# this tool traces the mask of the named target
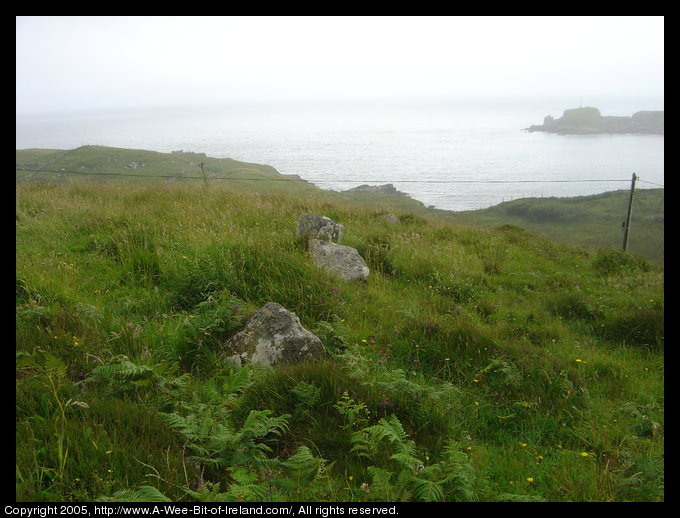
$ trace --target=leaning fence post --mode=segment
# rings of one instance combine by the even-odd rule
[[[623,250],[627,252],[630,225],[632,209],[632,204],[636,181],[638,178],[634,172],[632,176],[630,194],[628,208],[624,231]]]

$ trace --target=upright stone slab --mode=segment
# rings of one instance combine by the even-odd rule
[[[395,225],[399,225],[401,223],[400,222],[399,218],[395,215],[391,213],[387,213],[389,214],[384,214],[380,216],[382,220],[383,219]]]
[[[225,345],[225,351],[237,365],[251,364],[269,366],[285,363],[290,364],[309,360],[323,356],[325,351],[320,339],[302,326],[298,317],[279,304],[269,301],[266,305],[253,315],[243,330],[232,337]]]
[[[344,231],[344,225],[335,222],[326,216],[320,216],[312,214],[303,214],[299,219],[297,225],[297,236],[324,240],[339,243],[342,239]]]
[[[366,263],[356,249],[347,246],[316,239],[309,239],[309,253],[312,259],[317,266],[337,276],[344,281],[363,280],[367,279],[369,274],[369,269]]]

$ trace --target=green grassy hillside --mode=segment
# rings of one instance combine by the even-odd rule
[[[624,229],[622,225],[626,218],[630,195],[629,189],[594,195],[564,198],[528,198],[505,202],[487,209],[454,213],[456,220],[492,227],[504,224],[513,224],[558,241],[595,248],[602,247],[622,247]],[[637,189],[634,194],[628,249],[660,264],[664,263],[664,189]]]
[[[126,181],[133,180],[194,183],[206,182],[212,186],[227,186],[251,189],[261,193],[295,193],[303,195],[315,195],[323,193],[332,198],[359,205],[370,204],[376,208],[408,210],[418,213],[429,212],[424,204],[407,196],[395,196],[377,193],[349,192],[326,192],[313,185],[290,176],[280,174],[272,166],[237,161],[232,159],[207,157],[204,153],[182,152],[163,153],[151,151],[98,146],[83,146],[72,150],[25,149],[16,151],[17,181],[48,179],[52,181],[65,181],[75,178],[81,178],[93,181]]]
[[[132,177],[139,180],[157,181],[160,177],[168,181],[203,181],[204,177],[208,181],[228,181],[247,186],[257,183],[261,191],[266,186],[281,191],[294,190],[301,192],[308,190],[316,190],[313,186],[279,174],[272,166],[242,162],[227,158],[212,158],[200,153],[178,151],[170,153],[99,146],[83,146],[72,150],[51,150],[29,149],[16,151],[17,180],[38,179],[64,180],[80,177],[109,181],[113,179],[128,180]]]
[[[147,181],[86,181],[69,178],[58,182],[16,182],[16,501],[70,501],[154,499],[181,501],[538,501],[653,501],[664,500],[664,298],[662,269],[637,255],[560,244],[510,225],[484,228],[387,205],[361,205],[291,180],[289,191],[269,189],[289,182]],[[249,315],[270,300],[282,304],[323,340],[329,355],[321,361],[273,369],[249,367],[238,370],[222,355],[221,344],[241,328]],[[345,244],[357,248],[372,270],[368,282],[342,283],[314,267],[294,227],[303,213],[323,214],[345,225]],[[162,160],[178,160],[156,170],[188,174],[200,159],[217,175],[237,174],[206,158],[164,154]],[[17,162],[39,162],[46,169],[81,167],[66,151],[18,156]],[[136,171],[150,166],[153,153],[139,151]],[[388,209],[401,217],[401,225],[392,225],[380,217]],[[115,163],[113,151],[100,150]]]
[[[437,216],[452,220],[490,227],[511,224],[560,242],[585,246],[595,250],[604,247],[620,248],[623,240],[622,222],[626,219],[629,191],[610,192],[598,195],[567,198],[528,198],[504,203],[482,210],[455,212],[427,208],[424,204],[406,195],[393,195],[374,192],[325,192],[312,185],[278,173],[272,166],[241,162],[232,159],[208,157],[201,153],[181,152],[168,153],[97,146],[83,146],[72,150],[26,149],[16,151],[17,181],[44,179],[63,181],[76,178],[85,178],[95,181],[134,180],[195,183],[207,181],[209,185],[225,187],[237,185],[263,193],[285,192],[306,195],[323,195],[330,199],[361,206],[369,205],[376,210],[409,212],[420,215]],[[630,250],[663,265],[664,249],[664,200],[663,189],[638,189],[635,195],[629,245]]]

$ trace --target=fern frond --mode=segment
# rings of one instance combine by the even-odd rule
[[[401,444],[405,442],[408,436],[401,423],[395,415],[380,419],[379,423],[380,431],[376,430],[378,434],[384,438],[386,437],[391,444]]]
[[[440,502],[444,500],[444,493],[442,488],[438,483],[427,480],[416,478],[418,477],[413,477],[410,482],[410,487],[412,491],[413,498],[418,501],[435,502]]]
[[[380,501],[395,501],[395,488],[391,481],[393,473],[385,469],[373,466],[367,468],[368,473],[371,478],[370,490],[371,500]]]
[[[409,470],[413,472],[417,471],[419,468],[422,469],[423,465],[422,461],[410,454],[406,453],[396,453],[392,455],[391,454],[390,459],[394,461],[405,469]]]
[[[351,443],[350,453],[355,454],[358,456],[369,457],[373,456],[377,451],[377,444],[371,441],[369,435],[362,430],[353,433],[350,438],[350,445]]]
[[[92,372],[96,376],[112,380],[126,380],[141,379],[149,376],[153,374],[153,369],[144,365],[139,365],[129,361],[130,360],[122,360],[117,362],[107,364],[94,368]]]
[[[387,442],[391,448],[392,451],[399,455],[395,460],[399,462],[403,461],[410,465],[414,463],[410,459],[415,456],[415,442],[408,439],[409,436],[404,429],[399,420],[396,416],[392,415],[388,417],[383,418],[375,425],[364,428],[352,434],[350,438],[351,447],[349,451],[360,456],[371,457],[379,451],[381,443]],[[418,460],[417,464],[421,464]]]
[[[206,481],[195,491],[189,488],[184,488],[187,494],[188,494],[199,502],[221,502],[232,501],[234,500],[228,492],[220,492],[220,482],[213,483]]]
[[[475,488],[476,476],[472,465],[467,455],[460,451],[460,444],[454,441],[445,446],[441,461],[433,465],[429,466],[419,474],[419,478],[426,479],[438,483],[449,497],[447,499],[462,501],[471,501],[475,500]]]
[[[196,415],[183,416],[176,413],[161,413],[161,415],[168,423],[170,427],[174,429],[188,440],[193,441],[197,441],[205,438],[206,433]]]
[[[229,470],[233,479],[234,479],[237,484],[244,485],[252,484],[258,477],[254,471],[241,467],[233,468],[232,466]]]
[[[261,502],[267,501],[269,498],[269,490],[265,485],[255,484],[242,485],[238,484],[232,484],[229,488],[228,495],[232,501]]]
[[[236,395],[244,391],[253,384],[251,377],[251,373],[249,367],[245,367],[236,370],[223,378],[223,382],[222,389],[223,395]]]
[[[99,498],[98,501],[105,502],[171,502],[171,499],[162,494],[159,490],[152,486],[141,486],[136,489],[126,489],[118,491],[109,497],[105,496]]]
[[[291,416],[286,414],[276,417],[271,417],[272,411],[268,410],[252,410],[247,417],[240,431],[244,439],[249,440],[258,439],[262,439],[271,434],[279,436],[288,429],[288,420]]]
[[[60,359],[50,354],[46,354],[44,364],[44,369],[48,375],[53,375],[59,377],[65,377],[67,368],[65,363]]]
[[[321,394],[321,389],[316,386],[317,385],[301,381],[291,389],[292,394],[296,397],[298,407],[305,409],[309,409],[315,406],[319,402]]]
[[[295,479],[305,484],[309,483],[318,476],[326,459],[314,457],[313,452],[305,445],[299,447],[296,453],[280,464],[286,473]]]

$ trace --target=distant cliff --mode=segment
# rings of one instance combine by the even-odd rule
[[[562,134],[591,134],[610,133],[657,134],[664,135],[664,111],[641,111],[634,113],[631,117],[623,116],[602,116],[597,108],[589,107],[580,107],[565,110],[561,118],[555,119],[549,115],[544,118],[543,125],[533,125],[525,130],[530,132],[539,131]]]

